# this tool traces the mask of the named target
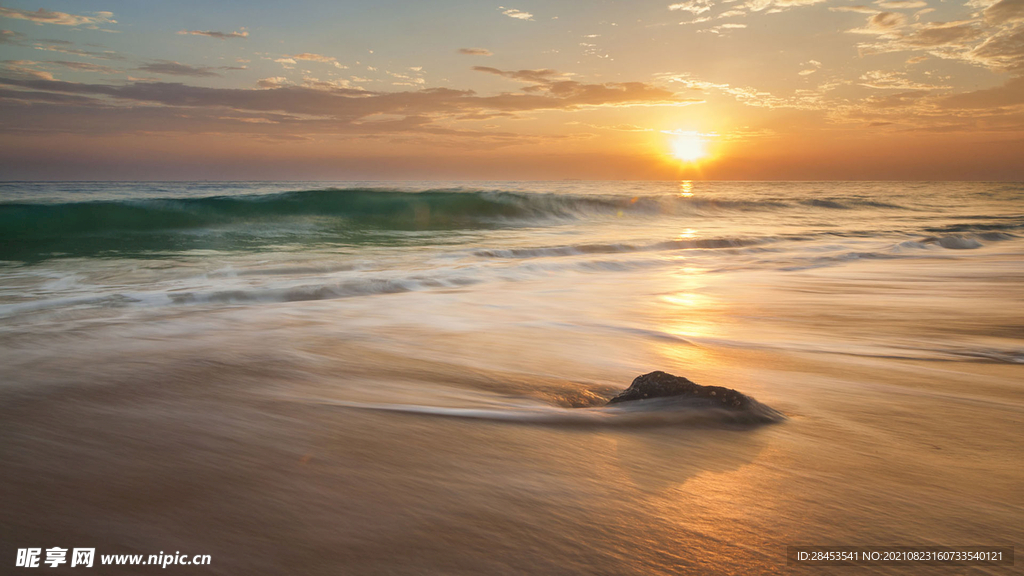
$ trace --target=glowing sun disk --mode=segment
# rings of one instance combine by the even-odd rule
[[[672,155],[678,159],[688,162],[693,162],[699,160],[707,155],[705,140],[699,134],[678,134],[673,137],[671,143]]]

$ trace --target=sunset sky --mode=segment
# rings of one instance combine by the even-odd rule
[[[0,171],[3,179],[675,179],[1024,179],[1024,0],[881,0],[862,4],[846,0],[530,1],[502,5],[477,1],[264,1],[168,2],[49,0],[44,4],[8,1],[0,7]]]

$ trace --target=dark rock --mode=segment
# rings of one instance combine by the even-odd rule
[[[655,371],[637,377],[628,388],[610,400],[609,404],[657,398],[674,397],[682,397],[706,400],[715,405],[725,408],[738,410],[747,408],[756,402],[738,391],[723,387],[699,385],[683,377],[676,376],[660,371]]]

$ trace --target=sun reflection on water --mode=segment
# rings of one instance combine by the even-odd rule
[[[706,283],[701,269],[693,267],[682,267],[669,277],[665,291],[661,293],[653,304],[652,317],[660,332],[670,336],[672,341],[663,341],[655,344],[657,351],[670,365],[697,366],[707,367],[715,362],[709,355],[709,350],[700,344],[702,339],[719,337],[718,321],[722,308],[715,298],[704,293]],[[696,230],[687,230],[684,234],[691,238],[697,235]]]

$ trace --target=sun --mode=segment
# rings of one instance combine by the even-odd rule
[[[680,132],[674,134],[671,141],[672,155],[678,159],[687,162],[695,162],[707,156],[706,142],[700,134],[695,132]]]

